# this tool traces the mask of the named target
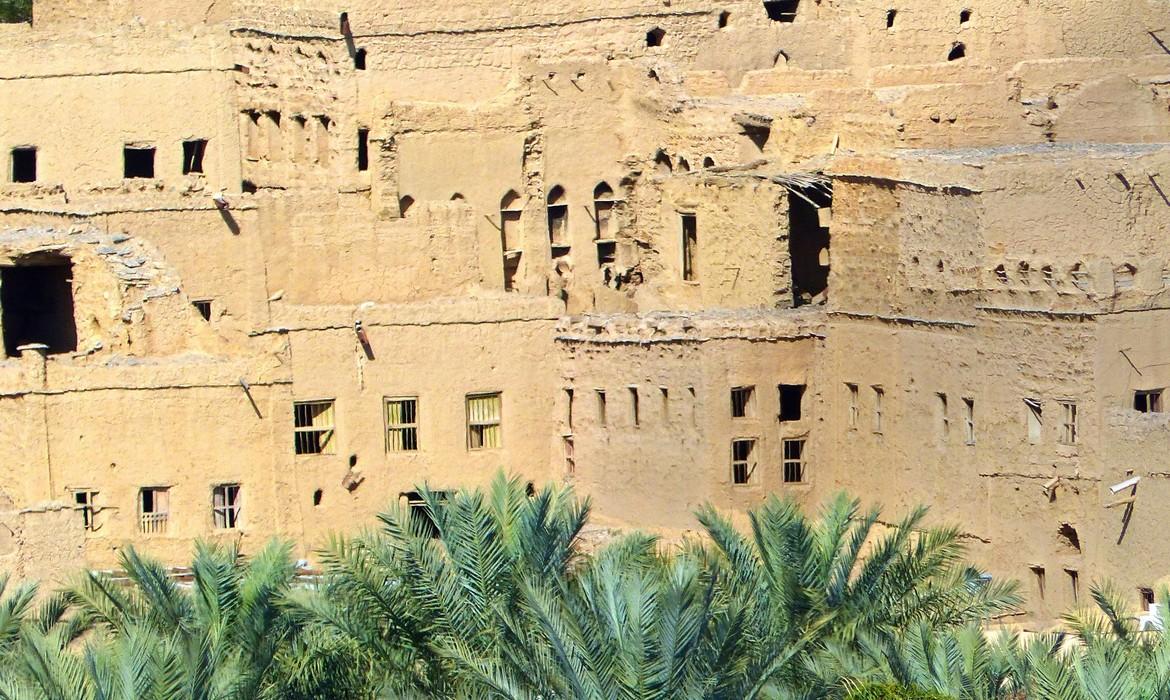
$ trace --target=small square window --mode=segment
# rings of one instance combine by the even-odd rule
[[[198,139],[183,142],[183,174],[204,173],[203,162],[206,147],[208,142],[204,139]]]
[[[32,147],[19,147],[11,150],[11,169],[12,183],[31,183],[37,181],[37,149]]]
[[[731,391],[731,414],[733,418],[744,418],[753,417],[755,412],[754,401],[754,386],[735,387]]]
[[[205,321],[210,321],[212,314],[212,300],[193,300],[192,304]]]
[[[751,483],[756,467],[754,452],[756,444],[756,439],[737,439],[732,441],[732,473],[733,483],[737,485],[744,485]]]
[[[236,529],[239,524],[240,502],[240,484],[223,484],[213,487],[213,512],[214,528],[219,529]]]
[[[294,440],[295,454],[334,454],[334,400],[318,400],[316,401],[303,401],[294,403]]]
[[[148,147],[126,146],[124,150],[124,179],[149,179],[155,177],[155,147]]]
[[[385,398],[386,431],[387,429],[386,448],[388,452],[411,452],[419,450],[418,435],[418,397],[413,397]]]
[[[784,439],[783,444],[783,483],[802,483],[805,479],[805,464],[804,457],[805,439]]]
[[[501,413],[501,393],[496,393],[467,395],[466,404],[468,428],[468,449],[474,450],[500,448],[502,444]]]

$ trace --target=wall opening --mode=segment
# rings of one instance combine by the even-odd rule
[[[1139,587],[1138,591],[1139,595],[1139,601],[1143,610],[1149,610],[1156,602],[1156,598],[1154,590],[1149,587]]]
[[[239,525],[241,502],[240,483],[218,485],[213,488],[213,520],[215,529],[236,529]]]
[[[657,172],[660,174],[665,175],[673,172],[673,165],[669,156],[664,151],[660,150],[655,153],[654,160]]]
[[[763,4],[768,17],[770,20],[779,22],[790,23],[795,21],[796,16],[799,4],[799,0],[765,0]]]
[[[599,389],[595,390],[597,402],[597,421],[599,425],[604,426],[607,424],[607,402],[605,390]]]
[[[320,506],[323,498],[323,493],[322,489],[316,489],[312,495],[312,505],[316,507]]]
[[[1151,390],[1137,390],[1134,394],[1134,410],[1143,413],[1160,413],[1163,411],[1162,404],[1163,389],[1153,389]]]
[[[1079,571],[1065,568],[1065,572],[1068,578],[1071,597],[1072,601],[1075,603],[1079,602],[1079,595],[1080,591],[1079,584]]]
[[[656,27],[647,32],[646,37],[646,43],[647,47],[658,47],[662,45],[664,38],[666,34],[665,30]]]
[[[1024,400],[1026,412],[1027,434],[1029,444],[1039,444],[1042,440],[1042,429],[1043,425],[1042,404],[1038,399],[1026,398]]]
[[[1068,523],[1062,523],[1058,531],[1058,538],[1061,543],[1077,551],[1081,551],[1081,545],[1078,533],[1075,527]]]
[[[357,70],[366,70],[366,65],[367,53],[366,49],[362,48],[356,51],[353,56],[354,68]]]
[[[755,386],[742,386],[731,389],[731,412],[732,418],[746,418],[753,417],[755,412],[755,404],[754,400],[755,390]]]
[[[788,194],[789,212],[789,250],[792,277],[793,305],[797,307],[807,304],[825,302],[829,275],[828,254],[830,242],[829,213],[832,202],[831,192],[809,187]]]
[[[802,401],[807,385],[792,385],[782,384],[778,386],[779,404],[779,421],[784,422],[801,420],[802,415]]]
[[[19,356],[17,348],[24,344],[39,343],[47,345],[50,355],[76,351],[77,341],[72,290],[72,263],[68,258],[58,255],[37,255],[18,260],[16,266],[0,267],[0,311],[6,354],[11,357]]]
[[[1132,288],[1134,284],[1135,276],[1137,271],[1135,266],[1128,264],[1123,264],[1115,269],[1114,284],[1115,290],[1119,291]]]
[[[124,178],[130,179],[135,178],[155,178],[155,155],[156,149],[152,147],[127,146],[124,149]]]
[[[407,504],[411,532],[417,536],[428,537],[434,539],[440,537],[440,531],[434,514],[420,493],[416,491],[402,493],[401,497],[405,499]],[[449,499],[449,494],[443,491],[433,492],[441,504]]]
[[[731,451],[732,471],[732,482],[737,485],[743,485],[751,483],[756,465],[754,458],[754,452],[756,443],[756,439],[737,439],[732,441]]]
[[[805,461],[804,457],[806,440],[802,439],[784,439],[782,445],[783,452],[782,461],[784,483],[801,483],[805,481]]]
[[[718,16],[717,27],[720,29],[727,28],[730,16],[730,12],[726,11],[722,11]]]
[[[399,200],[399,208],[400,216],[405,217],[410,209],[414,204],[415,202],[414,198],[409,195],[404,195]]]
[[[681,214],[682,244],[682,276],[684,281],[697,281],[697,222],[695,214]]]
[[[140,488],[139,499],[139,531],[144,534],[161,534],[166,532],[169,516],[169,489],[164,487]]]
[[[11,150],[11,180],[15,183],[31,183],[37,180],[37,149],[33,147],[18,147]]]
[[[1044,600],[1046,589],[1046,572],[1044,567],[1038,566],[1031,566],[1030,569],[1033,575],[1035,581],[1039,599]]]
[[[183,167],[182,171],[184,175],[194,173],[204,173],[203,161],[208,141],[204,139],[183,141]]]
[[[559,185],[554,187],[549,193],[547,201],[547,225],[550,244],[555,248],[568,248],[568,205],[565,199],[565,190]]]
[[[964,24],[968,23],[971,19],[972,15],[972,10],[968,9],[961,10],[959,18],[960,24]]]
[[[368,171],[369,167],[369,129],[363,128],[359,128],[357,134],[357,166],[359,171]]]
[[[522,213],[522,207],[520,197],[514,190],[509,190],[501,200],[500,222],[501,242],[503,253],[503,274],[505,291],[515,291],[516,287],[522,253],[521,232],[520,228]]]
[[[709,156],[703,158],[703,168],[713,168],[716,164],[713,158]]]
[[[894,28],[897,12],[897,10],[893,9],[889,9],[886,14],[886,28],[890,29]]]
[[[634,386],[630,386],[628,389],[630,397],[632,425],[635,427],[639,427],[641,423],[640,420],[640,399],[638,387]]]
[[[212,300],[193,300],[192,304],[204,321],[210,321],[212,314]]]
[[[965,45],[961,42],[956,42],[949,51],[947,58],[948,61],[954,61],[965,57]]]
[[[615,204],[613,190],[607,183],[601,182],[595,187],[594,198],[595,240],[602,241],[608,241],[615,239],[613,209]]]

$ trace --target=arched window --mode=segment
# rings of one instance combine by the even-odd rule
[[[408,211],[413,205],[415,202],[414,198],[409,195],[404,195],[399,200],[400,216],[405,217]]]
[[[1005,267],[1002,263],[994,269],[994,273],[997,281],[1002,284],[1006,284],[1008,281],[1008,275]]]
[[[961,42],[955,42],[953,45],[947,57],[947,61],[954,61],[965,57],[965,45]]]
[[[720,29],[726,28],[728,25],[730,16],[730,12],[726,11],[721,11],[718,17],[717,27]]]
[[[703,168],[713,168],[716,164],[713,158],[709,156],[703,158]]]
[[[654,160],[658,173],[663,175],[671,173],[673,170],[673,166],[670,157],[664,151],[660,150],[656,152]]]
[[[465,197],[459,192],[454,192],[450,198],[450,201],[465,201]]]
[[[681,172],[690,172],[691,169],[689,163],[685,158],[680,156],[678,159],[678,166]]]
[[[662,45],[666,33],[663,29],[655,27],[646,33],[646,43],[647,47],[658,47]]]
[[[555,248],[568,248],[568,207],[565,197],[565,191],[561,186],[557,185],[550,190],[547,201],[547,211],[548,231],[550,243]],[[554,255],[558,251],[554,250]]]
[[[505,291],[515,291],[517,287],[517,281],[522,253],[521,231],[520,226],[522,211],[522,203],[519,195],[515,190],[510,190],[502,197],[500,205],[500,220],[501,240],[503,252],[503,274]]]
[[[614,205],[614,196],[612,188],[605,182],[601,182],[595,187],[594,194],[595,234],[595,240],[611,240],[615,238],[614,231],[615,222],[612,216],[612,212]]]

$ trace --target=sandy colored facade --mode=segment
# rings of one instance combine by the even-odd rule
[[[994,574],[1023,580],[1034,620],[1045,621],[1106,575],[1135,593],[1165,576],[1170,416],[1161,394],[1170,374],[1170,29],[1156,0],[977,0],[574,0],[568,3],[305,0],[297,4],[240,0],[36,0],[32,23],[0,26],[0,331],[0,566],[30,577],[112,565],[127,542],[179,564],[196,538],[240,539],[246,550],[275,535],[292,539],[307,558],[329,533],[368,525],[377,511],[424,481],[438,489],[486,483],[500,468],[535,482],[569,481],[593,498],[599,523],[677,533],[694,528],[693,509],[705,501],[740,513],[774,492],[814,503],[843,488],[894,510],[925,502],[967,534],[975,558]],[[1137,476],[1138,485],[1113,495],[1107,487]]]

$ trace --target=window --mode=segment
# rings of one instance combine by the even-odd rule
[[[1090,286],[1090,273],[1084,264],[1077,262],[1070,270],[1070,275],[1074,286],[1083,291],[1088,291]]]
[[[597,420],[600,425],[604,426],[607,422],[607,418],[606,391],[599,389],[596,390],[597,406]]]
[[[556,186],[549,192],[547,209],[548,231],[550,243],[554,248],[561,247],[567,247],[568,239],[568,206],[565,200],[565,191],[561,186]]]
[[[883,411],[884,389],[880,387],[872,387],[874,395],[873,432],[879,434],[883,432]]]
[[[386,452],[412,452],[418,450],[418,397],[397,397],[384,399],[386,428]]]
[[[37,180],[37,149],[33,147],[18,147],[11,150],[11,178],[13,183],[31,183]]]
[[[503,251],[503,274],[505,291],[515,291],[522,253],[521,234],[520,225],[522,213],[522,207],[519,195],[511,189],[501,200],[500,220],[501,243]]]
[[[1068,577],[1071,597],[1072,601],[1076,604],[1079,600],[1079,571],[1065,568],[1065,572]]]
[[[694,214],[681,214],[682,234],[682,274],[684,281],[697,281],[696,257],[697,253],[697,222]]]
[[[936,394],[938,402],[939,418],[939,430],[941,440],[945,443],[949,437],[949,425],[950,427],[948,399],[946,394],[941,392]]]
[[[169,514],[169,489],[161,487],[140,488],[139,497],[139,532],[146,534],[161,534],[166,532]]]
[[[1036,399],[1026,398],[1024,402],[1026,410],[1027,432],[1028,440],[1030,444],[1039,444],[1042,440],[1042,403]]]
[[[571,388],[566,388],[564,391],[566,403],[565,424],[568,432],[572,434],[573,428],[573,412],[574,390]]]
[[[364,128],[359,128],[357,134],[357,167],[359,172],[364,172],[369,170],[369,130]]]
[[[1045,595],[1046,585],[1046,572],[1044,567],[1038,566],[1031,566],[1030,569],[1033,574],[1036,584],[1039,599],[1043,600]]]
[[[976,441],[974,406],[974,400],[970,398],[964,398],[965,426],[965,441],[967,445],[974,445]]]
[[[1140,603],[1143,609],[1148,610],[1156,603],[1156,598],[1154,590],[1149,587],[1140,587],[1138,590]]]
[[[74,503],[74,509],[81,514],[84,530],[93,532],[97,530],[96,516],[98,511],[96,502],[98,495],[97,491],[86,489],[77,489],[72,491]]]
[[[562,443],[565,466],[565,473],[572,476],[575,472],[575,452],[574,439],[572,435],[564,435],[562,438]]]
[[[139,178],[151,179],[155,177],[155,148],[147,146],[134,146],[126,145],[124,149],[124,178],[130,179]]]
[[[670,423],[670,400],[668,387],[660,386],[659,388],[661,399],[662,414],[664,423]]]
[[[640,400],[638,388],[635,386],[628,387],[631,403],[632,426],[636,427],[640,426]]]
[[[501,393],[496,393],[468,395],[466,399],[468,430],[468,447],[472,450],[500,448],[502,443],[501,426]]]
[[[768,17],[770,20],[779,22],[790,23],[795,21],[799,0],[765,0],[763,4]]]
[[[400,494],[406,500],[411,529],[414,534],[431,538],[437,538],[441,535],[435,515],[421,493],[415,491]],[[442,507],[450,496],[449,492],[443,491],[436,491],[431,493],[436,497],[437,507]]]
[[[320,166],[328,166],[331,156],[331,150],[330,133],[331,121],[329,117],[325,115],[320,115],[316,117],[316,141],[317,161]]]
[[[720,29],[726,28],[728,26],[730,15],[730,13],[726,11],[723,11],[718,15],[717,26]]]
[[[959,18],[960,24],[964,24],[968,23],[971,19],[972,15],[972,10],[968,9],[961,10]]]
[[[954,61],[965,57],[965,45],[961,42],[957,42],[953,44],[951,49],[948,54],[947,59],[949,61]]]
[[[1066,445],[1076,445],[1078,434],[1077,415],[1077,404],[1070,402],[1060,402],[1062,416],[1061,433],[1059,443]]]
[[[219,529],[236,529],[239,523],[240,501],[240,484],[224,484],[213,487],[213,512],[214,528]]]
[[[317,400],[294,402],[294,428],[295,454],[334,454],[334,400]]]
[[[190,140],[183,142],[183,174],[200,173],[204,173],[203,161],[208,141],[204,139]]]
[[[754,386],[744,386],[731,389],[731,414],[733,418],[746,418],[754,415]]]
[[[1162,412],[1162,389],[1155,389],[1151,390],[1139,390],[1134,392],[1134,410],[1145,413],[1158,413]]]
[[[209,322],[211,320],[212,312],[212,300],[193,300],[192,304],[197,311],[204,320]]]
[[[1115,269],[1114,280],[1115,291],[1133,288],[1135,276],[1137,271],[1135,266],[1128,264],[1124,264]]]
[[[367,49],[362,48],[356,50],[353,57],[354,66],[355,70],[366,70]]]
[[[894,28],[897,12],[895,9],[888,9],[886,15],[886,28],[890,29]]]
[[[848,407],[848,427],[852,430],[857,429],[859,422],[859,414],[860,410],[859,401],[859,388],[857,384],[847,383],[846,386],[848,393],[849,400]]]
[[[805,464],[804,459],[805,439],[783,439],[783,483],[803,483],[805,474]]]
[[[594,191],[595,239],[601,241],[608,241],[614,239],[615,235],[613,230],[614,220],[612,216],[614,204],[614,197],[612,189],[607,183],[603,182],[598,184]]]
[[[646,43],[647,47],[658,47],[662,45],[666,32],[660,28],[655,28],[647,32],[646,37]]]
[[[753,476],[756,465],[754,461],[754,451],[756,443],[756,439],[737,439],[732,441],[732,479],[734,484],[741,485],[748,484]]]
[[[50,354],[72,353],[77,350],[77,338],[72,291],[72,262],[67,258],[53,253],[19,258],[17,265],[0,267],[0,320],[6,353],[10,357],[19,357],[19,346],[35,343],[46,344]]]
[[[805,385],[790,385],[782,384],[778,386],[779,406],[779,421],[784,422],[801,420],[802,415],[802,401],[805,390]]]

